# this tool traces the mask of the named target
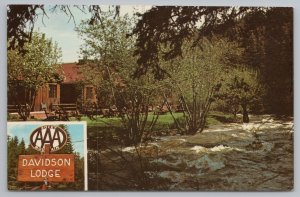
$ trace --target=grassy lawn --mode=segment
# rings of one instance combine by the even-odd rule
[[[92,120],[86,116],[83,116],[81,119],[81,121],[86,121],[88,126],[106,127],[121,127],[122,125],[121,120],[119,117],[105,118],[101,117],[103,116],[98,116],[97,115],[96,120]],[[71,116],[70,121],[76,121],[76,120],[73,116],[72,118]]]
[[[101,116],[97,116],[95,120],[92,120],[86,116],[81,117],[81,121],[86,121],[88,127],[96,127],[107,128],[118,127],[122,127],[122,125],[121,118],[117,117],[102,117],[102,114]],[[217,111],[213,111],[208,114],[207,121],[207,126],[212,125],[214,125],[224,123],[233,122],[234,120],[233,115],[231,114]],[[167,128],[174,127],[174,122],[173,118],[169,112],[167,112],[167,113],[159,115],[155,127],[157,129]],[[183,113],[173,113],[173,116],[177,119],[183,119]],[[157,116],[152,113],[149,113],[147,122],[150,123],[155,116]],[[75,117],[71,117],[69,121],[77,121]],[[11,118],[10,120],[18,121],[20,119],[16,118]],[[29,121],[32,121],[36,119],[34,119],[29,119]]]
[[[90,127],[100,127],[105,128],[118,127],[122,127],[122,125],[121,118],[117,117],[107,118],[103,118],[102,116],[98,116],[97,115],[96,120],[92,120],[85,116],[81,118],[82,121],[86,121],[89,128]],[[222,112],[213,111],[211,112],[210,112],[207,118],[207,126],[212,125],[214,125],[233,121],[233,115],[231,114],[226,113]],[[156,127],[160,128],[169,127],[175,124],[173,118],[170,113],[165,113],[167,114],[159,115],[156,125]],[[180,119],[183,118],[183,113],[173,113],[173,114],[176,119]],[[151,121],[155,115],[151,112],[148,116],[148,122],[150,123]],[[76,121],[76,119],[71,117],[71,121]]]
[[[85,116],[81,118],[81,121],[86,121],[88,126],[107,127],[122,127],[121,118],[117,117],[108,118],[104,118],[101,116],[97,116],[96,120],[92,120]],[[170,113],[167,113],[163,115],[159,115],[157,122],[157,125],[169,125],[174,123],[174,121]],[[183,113],[173,113],[173,114],[175,118],[179,118],[183,117]],[[148,122],[151,122],[152,120],[155,115],[152,113],[151,112],[148,116]],[[70,120],[72,121],[76,121],[76,119],[72,117]]]

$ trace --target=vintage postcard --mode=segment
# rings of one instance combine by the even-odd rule
[[[70,5],[24,5],[7,5],[7,67],[8,101],[7,106],[8,190],[86,191],[291,191],[294,187],[294,174],[293,49],[293,7],[281,7],[180,6]]]

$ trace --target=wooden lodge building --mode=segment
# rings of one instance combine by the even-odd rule
[[[86,65],[82,64],[76,63],[65,63],[61,65],[61,71],[58,72],[63,76],[63,80],[58,83],[49,83],[38,90],[36,96],[34,105],[32,111],[41,111],[46,108],[47,110],[51,110],[51,106],[59,104],[77,104],[79,100],[83,103],[88,102],[95,102],[97,101],[95,89],[92,85],[81,83],[84,85],[79,86],[78,84],[84,80],[84,77],[79,68]],[[8,105],[14,105],[14,99],[10,98],[10,94],[8,94]]]
[[[99,104],[99,101],[97,99],[96,88],[92,85],[87,83],[85,78],[81,70],[84,66],[88,67],[88,64],[83,64],[80,60],[79,63],[63,63],[58,73],[62,78],[61,82],[55,83],[49,83],[40,88],[36,93],[35,102],[31,110],[32,114],[35,118],[42,119],[46,118],[44,110],[48,111],[55,111],[56,106],[62,107],[66,110],[86,110],[86,104],[90,103],[91,104],[95,103]],[[8,113],[15,113],[18,111],[17,106],[14,99],[8,91]],[[163,105],[162,108],[159,106],[152,106],[150,111],[154,111],[154,107],[163,111],[168,111],[167,106]],[[24,105],[25,103],[25,92],[24,97],[19,95],[18,102],[18,103]],[[24,88],[20,88],[17,94],[23,95]],[[168,95],[168,101],[170,98],[170,103],[173,103],[172,95]],[[162,103],[163,99],[162,97],[158,97],[158,104]]]

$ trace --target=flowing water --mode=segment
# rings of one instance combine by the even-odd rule
[[[129,157],[134,159],[132,163],[126,167],[134,170],[124,174],[120,173],[118,176],[127,176],[134,171],[136,175],[140,173],[143,175],[137,177],[141,186],[137,183],[131,183],[137,187],[132,189],[163,190],[179,190],[192,191],[196,190],[205,191],[284,191],[293,189],[293,119],[282,120],[276,119],[271,116],[264,115],[252,117],[252,122],[247,124],[237,123],[215,125],[193,136],[170,136],[158,138],[155,141],[139,147],[125,147],[120,149],[121,155],[114,154],[114,163],[119,163],[130,155],[140,154],[143,158],[147,158],[147,165],[138,165],[145,162],[138,162],[139,157]],[[113,155],[110,150],[106,150],[110,157]],[[107,186],[106,189],[112,189]],[[114,187],[119,188],[116,184]],[[109,180],[117,180],[112,178]]]

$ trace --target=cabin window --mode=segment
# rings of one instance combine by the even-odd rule
[[[93,87],[86,87],[86,99],[93,99]]]
[[[49,84],[49,98],[57,98],[57,85],[55,84]]]

